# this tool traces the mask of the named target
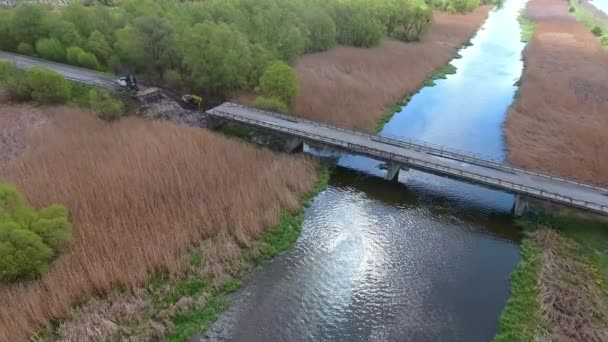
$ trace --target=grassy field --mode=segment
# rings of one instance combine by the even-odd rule
[[[600,19],[582,6],[579,0],[570,0],[571,9],[574,10],[574,14],[576,18],[576,20],[580,22],[584,25],[596,35],[605,49],[608,49],[608,25],[605,20]]]
[[[44,108],[51,120],[28,138],[26,152],[9,164],[2,179],[15,184],[33,206],[38,207],[53,202],[65,203],[69,209],[74,228],[74,243],[71,250],[55,261],[50,271],[40,279],[26,284],[0,285],[0,306],[4,308],[0,313],[0,340],[21,340],[27,338],[48,321],[67,316],[73,306],[92,295],[113,293],[119,287],[132,296],[148,281],[150,272],[163,272],[177,279],[188,270],[188,252],[193,246],[193,242],[219,238],[223,244],[205,245],[201,274],[209,274],[219,292],[230,290],[230,268],[238,266],[241,248],[251,247],[267,228],[278,225],[281,219],[281,213],[297,211],[300,207],[300,198],[312,189],[318,177],[319,166],[311,158],[281,155],[208,132],[167,123],[128,118],[109,124],[79,110],[63,107]],[[115,327],[106,321],[93,321],[68,335],[79,340],[95,337],[82,335],[87,327],[96,326],[111,333]],[[203,283],[177,287],[187,291],[204,287]],[[115,307],[107,302],[99,301],[109,314]],[[178,300],[179,307],[167,308],[182,311],[189,305]],[[134,307],[146,307],[137,295]]]

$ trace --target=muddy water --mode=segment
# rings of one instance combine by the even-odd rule
[[[362,157],[342,156],[339,163],[343,167],[335,173],[327,190],[318,195],[306,212],[301,236],[293,249],[277,257],[261,267],[243,289],[235,296],[231,307],[200,340],[277,341],[487,341],[495,334],[499,315],[509,295],[509,275],[517,264],[519,235],[509,215],[514,196],[414,171],[402,172],[398,184],[387,182],[373,175],[385,175],[379,163]],[[461,51],[462,58],[453,62],[458,72],[419,93],[385,128],[381,134],[394,137],[419,139],[503,159],[505,154],[501,127],[507,108],[513,100],[522,68],[517,13],[524,5],[523,0],[507,0],[502,8],[493,12],[472,41],[473,45]]]

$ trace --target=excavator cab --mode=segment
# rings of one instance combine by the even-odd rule
[[[187,95],[183,95],[181,99],[183,104],[186,106],[190,108],[194,108],[198,110],[200,110],[202,106],[203,102],[203,101],[202,97],[196,95],[188,94]]]

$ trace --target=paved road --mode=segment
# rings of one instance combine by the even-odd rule
[[[326,145],[387,162],[394,163],[432,173],[518,194],[530,196],[603,214],[608,214],[608,190],[524,170],[474,156],[456,152],[443,148],[428,146],[411,142],[401,142],[339,128],[312,121],[270,113],[230,103],[225,103],[207,112],[210,117],[242,123],[247,125],[265,129],[300,138],[307,142]]]

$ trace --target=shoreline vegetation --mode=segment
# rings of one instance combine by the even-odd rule
[[[600,102],[596,89],[606,89],[608,55],[591,32],[591,28],[575,21],[573,12],[580,9],[569,8],[566,2],[554,0],[531,0],[520,17],[522,28],[522,39],[529,42],[524,52],[525,68],[516,102],[510,108],[505,128],[510,153],[509,158],[515,165],[544,172],[551,171],[561,175],[605,186],[608,182],[605,176],[608,164],[604,164],[599,146],[607,146],[602,132],[608,129],[608,119],[603,115],[608,107],[597,108]],[[608,224],[564,215],[556,217],[537,215],[531,215],[517,221],[524,233],[521,249],[521,261],[511,276],[511,296],[500,318],[496,342],[546,340],[606,341],[608,335]]]

